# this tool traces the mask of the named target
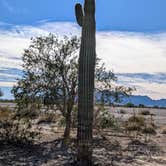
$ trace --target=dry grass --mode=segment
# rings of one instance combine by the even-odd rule
[[[59,116],[53,113],[43,113],[39,116],[38,123],[38,124],[43,123],[54,123],[58,121],[59,117]]]
[[[7,107],[0,107],[0,120],[6,120],[10,118],[11,118],[11,117],[13,114],[11,110]]]
[[[162,135],[163,134],[166,134],[166,126],[163,126],[161,130]]]
[[[143,110],[139,113],[142,115],[146,115],[144,116],[150,115],[150,111],[148,110]]]

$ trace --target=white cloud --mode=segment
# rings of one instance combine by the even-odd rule
[[[149,76],[144,76],[144,73],[136,74],[126,74],[120,73],[122,74],[118,74],[118,84],[127,86],[128,87],[134,87],[136,88],[136,92],[135,90],[134,94],[141,95],[147,95],[154,99],[166,98],[165,93],[166,95],[166,74],[159,73],[155,74],[152,74],[152,75],[148,77]],[[145,75],[147,75],[146,73]],[[163,78],[162,76],[163,74]]]
[[[166,98],[166,84],[149,83],[147,82],[141,83],[138,82],[133,85],[137,88],[137,92],[136,90],[135,94],[144,95],[150,96],[151,98],[156,99]]]
[[[16,37],[4,34],[0,34],[0,39],[1,37],[0,44],[0,67],[9,68],[21,68],[21,64],[22,64],[21,60],[21,56],[23,52],[24,48],[25,48],[29,45],[29,41],[30,40],[19,37]]]
[[[125,73],[141,73],[139,72],[147,73],[166,72],[166,36],[165,34],[149,35],[137,33],[117,32],[105,32],[103,33],[98,33],[97,38],[97,46],[98,44],[97,51],[98,55],[103,59],[109,68],[113,68],[116,72]]]
[[[166,33],[150,34],[139,33],[121,32],[111,32],[97,32],[97,53],[99,57],[103,59],[109,69],[113,69],[117,73],[166,73]],[[4,67],[7,68],[16,68],[20,69],[22,64],[21,60],[21,56],[24,49],[28,47],[31,37],[42,35],[47,35],[51,32],[56,34],[60,36],[63,35],[80,35],[81,30],[76,24],[68,22],[48,22],[44,20],[40,22],[35,26],[18,26],[8,25],[8,30],[0,30],[0,68]],[[166,93],[166,89],[164,88],[165,84],[159,86],[159,84],[155,82],[150,85],[146,80],[124,76],[119,78],[125,85],[124,80],[127,79],[133,80],[130,84],[134,85],[138,87],[137,93],[145,93],[154,98],[159,98],[164,97]],[[7,24],[1,22],[0,28],[4,26]],[[128,85],[130,81],[126,81]]]
[[[0,87],[12,87],[17,84],[15,83],[17,82],[0,82]]]

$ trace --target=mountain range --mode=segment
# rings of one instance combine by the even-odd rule
[[[154,107],[155,106],[162,107],[166,107],[166,99],[154,100],[147,96],[133,95],[132,96],[123,98],[122,103],[120,104],[124,104],[131,103],[137,106],[141,104],[145,105],[146,106]]]

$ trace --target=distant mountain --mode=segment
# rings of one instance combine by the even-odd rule
[[[166,99],[154,100],[147,96],[133,95],[129,97],[121,97],[121,101],[120,103],[116,103],[117,104],[124,105],[128,103],[131,103],[135,105],[135,106],[139,106],[140,104],[151,107],[157,106],[160,107],[166,107]],[[101,100],[101,95],[100,93],[96,93],[95,96],[97,102],[100,102]],[[107,100],[104,101],[108,103],[109,103],[110,100],[112,104],[113,101],[115,104],[115,99],[114,98],[110,96],[109,101]]]
[[[140,104],[142,104],[146,106],[153,106],[151,107],[155,106],[162,107],[166,107],[166,99],[154,100],[147,96],[133,95],[132,96],[123,98],[122,104],[126,104],[130,102],[131,103],[132,103],[137,106]]]

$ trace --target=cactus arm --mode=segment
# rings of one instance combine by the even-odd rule
[[[77,23],[82,27],[83,23],[83,14],[84,16],[83,12],[82,5],[78,3],[77,3],[75,7],[75,11]]]

